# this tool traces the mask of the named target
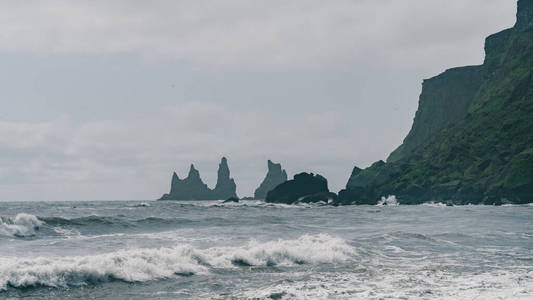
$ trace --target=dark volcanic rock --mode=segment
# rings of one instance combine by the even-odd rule
[[[254,196],[255,199],[265,199],[268,192],[270,191],[280,184],[287,181],[287,174],[285,170],[282,170],[281,164],[276,164],[269,160],[268,161],[268,171],[266,177],[260,185],[255,191]]]
[[[329,192],[320,192],[322,193],[318,193],[307,196],[305,196],[298,201],[298,203],[318,203],[322,202],[325,204],[333,204],[338,202],[338,197],[335,193]]]
[[[230,178],[230,171],[227,162],[227,158],[223,157],[220,164],[219,163],[218,176],[217,183],[213,192],[213,197],[217,199],[237,198],[236,191],[236,185],[233,178]]]
[[[202,180],[200,176],[199,171],[191,164],[188,176],[183,180],[178,177],[175,172],[172,177],[171,189],[169,194],[165,194],[160,200],[207,200],[212,199],[212,191],[208,187]]]
[[[191,164],[188,176],[184,179],[180,179],[176,173],[173,174],[171,184],[171,189],[169,194],[164,194],[159,200],[218,200],[236,197],[236,185],[234,181],[230,176],[230,173],[226,158],[222,158],[221,162],[219,166],[217,183],[215,189],[211,190],[201,179],[199,171]]]
[[[232,197],[227,199],[222,203],[238,203],[240,201],[239,198],[235,197]]]
[[[307,173],[301,173],[294,176],[294,179],[285,182],[279,185],[268,193],[266,198],[266,202],[275,203],[293,204],[300,202],[318,202],[323,201],[328,202],[329,197],[333,197],[329,192],[327,180],[320,175],[316,175]]]

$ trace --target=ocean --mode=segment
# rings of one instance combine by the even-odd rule
[[[0,202],[0,299],[53,299],[325,299],[533,299],[533,205],[491,206],[461,206],[449,207],[438,204],[411,206],[353,206],[337,207],[313,205],[277,205],[254,201],[224,204],[219,201],[132,201],[74,202]]]

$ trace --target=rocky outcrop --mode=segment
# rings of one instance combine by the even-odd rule
[[[483,65],[452,69],[424,82],[417,113],[411,130],[401,146],[391,154],[386,163],[380,161],[363,170],[355,168],[344,190],[339,193],[338,204],[375,204],[382,196],[395,195],[400,204],[417,204],[430,201],[459,204],[533,203],[533,120],[533,0],[519,0],[516,26],[490,36],[485,41],[486,56]]]
[[[270,160],[268,160],[268,171],[266,176],[263,181],[260,185],[255,191],[254,196],[255,199],[265,199],[268,192],[275,188],[275,187],[284,182],[288,179],[286,171],[282,169],[281,164],[274,163]]]
[[[171,183],[171,189],[169,194],[165,194],[160,200],[203,200],[210,199],[212,195],[212,191],[208,187],[202,180],[200,176],[199,172],[192,163],[187,177],[183,180],[179,178],[177,174],[174,172]]]
[[[235,197],[231,197],[222,202],[225,203],[237,203],[241,200],[239,198]]]
[[[315,175],[312,173],[301,173],[296,175],[295,175],[293,180],[286,181],[267,193],[265,202],[274,203],[292,204],[299,203],[310,203],[323,202],[327,203],[336,201],[336,195],[329,192],[327,180],[319,174]]]
[[[227,158],[223,157],[219,165],[217,181],[216,185],[213,191],[213,197],[217,199],[237,198],[236,191],[236,185],[233,178],[230,178],[230,171],[227,162]]]
[[[217,183],[215,189],[211,190],[201,179],[199,171],[191,164],[188,176],[184,179],[180,179],[175,172],[172,177],[170,193],[163,195],[159,200],[219,200],[237,197],[236,192],[236,185],[234,181],[230,176],[230,173],[226,158],[222,158],[221,162],[219,165]]]

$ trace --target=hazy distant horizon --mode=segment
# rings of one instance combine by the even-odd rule
[[[452,1],[372,1],[368,0],[247,2],[234,0],[211,2],[158,1],[147,4],[141,1],[39,2],[3,1],[0,5],[0,17],[3,27],[0,37],[0,97],[3,107],[0,118],[0,201],[107,200],[154,200],[169,191],[172,171],[185,178],[191,162],[195,164],[205,182],[213,188],[220,157],[226,156],[240,197],[251,196],[266,174],[268,159],[281,164],[290,177],[304,171],[319,173],[327,178],[332,191],[343,189],[354,166],[365,167],[378,160],[383,159],[400,144],[410,128],[417,106],[422,81],[452,67],[482,64],[484,37],[514,25],[517,1],[492,0]]]

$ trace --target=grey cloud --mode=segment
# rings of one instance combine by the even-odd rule
[[[290,174],[306,170],[323,173],[335,191],[344,185],[354,164],[363,167],[386,156],[399,143],[408,130],[414,113],[421,80],[450,67],[480,63],[483,56],[483,37],[512,25],[516,8],[513,0],[384,0],[206,1],[0,1],[0,60],[5,67],[0,72],[0,99],[3,109],[0,124],[0,200],[152,199],[167,191],[171,172],[176,170],[183,176],[191,162],[196,163],[206,181],[213,187],[219,156],[227,156],[241,196],[250,195],[264,176],[267,158],[281,162]]]
[[[3,28],[0,37],[0,51],[40,53],[137,53],[156,60],[175,59],[205,67],[262,68],[317,68],[339,66],[349,63],[366,63],[371,57],[374,64],[419,60],[425,58],[406,54],[414,49],[444,46],[444,58],[457,57],[464,43],[478,36],[480,30],[490,33],[499,28],[503,17],[511,26],[514,10],[507,1],[499,0],[424,0],[384,1],[357,0],[322,1],[318,0],[273,1],[215,1],[199,0],[192,1],[3,1],[0,5],[0,20]],[[466,53],[468,59],[479,57],[478,53]]]
[[[20,197],[9,192],[9,185],[32,186],[24,196],[38,200],[62,200],[71,199],[72,195],[58,193],[58,189],[73,189],[81,191],[91,185],[110,186],[105,189],[88,190],[83,194],[75,194],[80,199],[151,199],[166,191],[170,174],[175,169],[183,175],[191,162],[197,163],[206,181],[212,185],[215,181],[217,160],[223,155],[229,156],[232,172],[237,181],[240,195],[250,195],[264,175],[266,159],[271,158],[282,162],[291,174],[305,170],[320,172],[330,177],[332,188],[338,189],[344,185],[354,158],[370,163],[371,156],[356,152],[356,145],[361,138],[370,143],[362,152],[366,152],[373,147],[385,155],[387,149],[383,146],[376,146],[387,133],[376,135],[376,131],[353,130],[346,122],[347,116],[338,112],[308,113],[297,116],[280,116],[249,111],[229,110],[217,104],[199,102],[165,108],[158,114],[141,118],[132,117],[126,120],[93,121],[77,125],[67,120],[34,124],[14,122],[0,122],[0,132],[9,133],[0,137],[2,153],[12,152],[12,157],[3,156],[0,169],[0,181],[4,187],[3,200]],[[26,137],[31,137],[25,142],[19,142]]]

